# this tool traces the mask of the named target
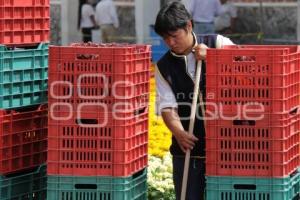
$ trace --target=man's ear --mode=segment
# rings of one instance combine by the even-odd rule
[[[189,32],[192,31],[193,28],[191,20],[190,19],[187,23],[186,27]]]

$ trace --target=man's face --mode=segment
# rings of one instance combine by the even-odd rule
[[[166,44],[171,50],[172,51],[177,54],[182,54],[192,45],[191,42],[191,38],[193,38],[192,33],[192,27],[187,26],[186,29],[179,29],[175,31],[169,32],[169,34],[163,37],[164,41]]]

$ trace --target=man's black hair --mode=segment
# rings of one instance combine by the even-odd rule
[[[157,34],[161,36],[168,35],[170,32],[185,28],[188,22],[188,21],[192,21],[192,17],[191,16],[183,4],[175,1],[167,4],[161,8],[156,18],[154,29]]]

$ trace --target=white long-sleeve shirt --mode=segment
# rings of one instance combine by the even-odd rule
[[[214,22],[214,18],[222,13],[220,0],[190,0],[184,2],[187,9],[190,13],[191,14],[194,21],[195,22],[209,23]]]
[[[155,71],[156,91],[156,112],[159,116],[161,114],[161,110],[165,108],[171,107],[172,108],[176,108],[178,107],[175,96],[170,86],[162,76],[157,68]],[[182,56],[187,60],[187,70],[190,76],[194,79],[195,79],[196,60],[195,59],[194,53],[191,52],[191,53],[186,56]],[[216,48],[221,48],[225,45],[234,45],[232,41],[230,39],[220,35],[218,35],[216,41]],[[197,40],[196,43],[197,45]]]
[[[116,8],[112,0],[102,0],[97,4],[96,8],[95,19],[98,25],[113,24],[114,27],[117,28],[119,27],[119,22],[116,10]]]
[[[80,27],[83,28],[90,28],[94,27],[94,24],[91,18],[91,16],[94,16],[94,11],[93,7],[89,4],[84,4],[81,9],[81,20]]]

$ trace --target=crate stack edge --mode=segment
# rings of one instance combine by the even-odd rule
[[[46,178],[47,140],[47,130],[48,108],[47,104],[48,58],[48,52],[50,25],[50,7],[49,0],[0,0],[0,144],[0,199],[5,200],[26,198],[30,199],[34,198],[41,199],[46,199]]]
[[[206,158],[207,198],[220,200],[231,199],[235,196],[241,196],[241,200],[245,200],[253,198],[261,200],[265,198],[270,199],[275,199],[291,200],[299,195],[299,173],[298,169],[300,160],[299,154],[300,146],[300,116],[299,112],[300,66],[300,53],[296,45],[238,45],[234,46],[228,46],[223,49],[209,49],[207,57],[207,87],[206,94],[207,98],[206,117],[211,117],[211,113],[217,113],[215,118],[207,120],[206,129]]]
[[[49,84],[49,103],[50,113],[48,122],[49,126],[48,159],[48,195],[50,199],[58,198],[62,195],[74,196],[80,193],[92,193],[97,198],[124,199],[146,199],[146,186],[148,142],[148,112],[150,68],[150,58],[151,50],[149,45],[104,44],[100,45],[82,44],[75,44],[68,46],[50,46]]]

